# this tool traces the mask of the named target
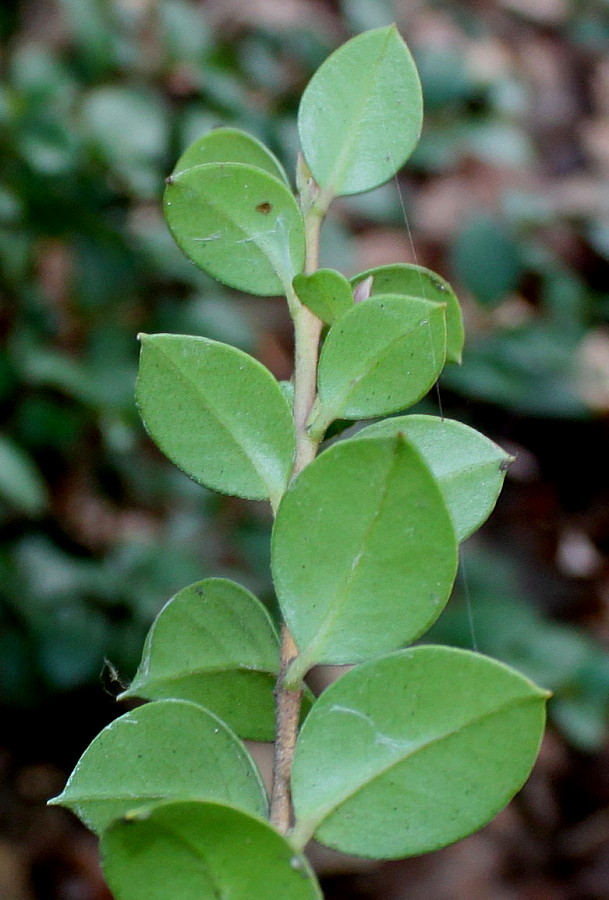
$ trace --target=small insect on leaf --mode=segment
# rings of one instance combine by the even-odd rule
[[[256,207],[256,210],[260,213],[267,215],[271,212],[272,208],[272,204],[267,201],[259,203]]]

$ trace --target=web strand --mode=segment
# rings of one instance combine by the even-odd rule
[[[474,651],[478,652],[478,644],[475,629],[475,624],[467,574],[465,558],[461,546],[459,552],[459,575],[463,590],[467,615],[471,646]],[[415,265],[420,265],[413,234],[397,173],[394,176],[394,180],[407,234]],[[435,384],[435,390],[440,418],[444,420],[444,414],[439,379]],[[424,299],[429,299],[426,293],[425,281],[419,271],[421,295]],[[429,328],[430,347],[434,353],[431,331]]]
[[[397,174],[396,172],[393,179],[396,187],[403,218],[411,250],[415,265],[420,266],[411,226],[407,213],[404,199]],[[439,380],[437,380],[434,387],[434,391],[436,396],[440,418],[444,420],[444,415]],[[424,299],[428,300],[425,283],[420,271],[419,276],[421,295]],[[428,323],[428,328],[430,344],[430,348],[435,360],[435,352],[431,332],[431,325]]]

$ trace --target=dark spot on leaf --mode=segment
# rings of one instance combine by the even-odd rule
[[[429,276],[432,283],[438,290],[442,291],[446,291],[447,289],[446,285],[443,283],[438,279],[432,276]]]
[[[173,175],[169,175],[165,180],[165,184],[170,185],[174,183],[174,180]]]
[[[267,201],[259,203],[256,207],[256,211],[263,214],[267,215],[271,212],[272,208],[272,204]]]

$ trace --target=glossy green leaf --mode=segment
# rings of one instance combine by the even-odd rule
[[[355,668],[329,687],[317,701],[300,733],[293,768],[293,794],[297,820],[294,838],[296,846],[304,845],[310,836],[343,852],[372,857],[395,858],[424,853],[456,841],[481,827],[505,806],[526,780],[535,760],[543,732],[546,693],[516,671],[479,654],[447,647],[425,646],[398,652]]]
[[[354,287],[369,276],[373,278],[371,295],[384,294],[399,294],[417,297],[425,300],[446,303],[446,357],[449,362],[461,363],[464,340],[464,328],[460,304],[457,297],[449,283],[436,273],[424,267],[412,264],[393,264],[370,269],[359,274],[350,280]]]
[[[444,306],[416,298],[384,295],[361,302],[332,326],[325,341],[320,357],[318,373],[319,406],[311,431],[321,432],[335,419],[355,419],[379,416],[407,408],[419,400],[433,385],[441,371],[445,360],[445,342],[446,338]]]
[[[174,167],[173,177],[186,170],[202,164],[235,162],[250,165],[262,170],[288,184],[286,173],[274,154],[258,139],[247,133],[235,128],[221,127],[212,130],[198,139],[185,150]]]
[[[178,245],[195,264],[221,282],[237,289],[266,296],[290,292],[292,280],[302,270],[304,263],[304,229],[302,217],[294,196],[282,181],[256,167],[236,162],[210,163],[181,171],[169,177],[164,198],[164,211],[170,229]]]
[[[221,720],[196,704],[174,699],[158,701],[138,707],[112,722],[93,741],[78,762],[63,792],[51,802],[69,807],[93,830],[99,833],[114,819],[139,806],[158,800],[175,798],[219,801],[229,803],[255,814],[265,815],[266,795],[256,768],[245,748]]]
[[[269,900],[322,900],[322,895],[314,875],[306,859],[294,851],[290,844],[267,823],[230,807],[212,803],[161,803],[148,811],[143,810],[113,824],[104,835],[101,848],[104,871],[115,900]]]
[[[419,455],[401,436],[344,442],[334,445],[303,470],[285,494],[279,508],[272,537],[272,565],[277,595],[283,615],[301,652],[291,676],[297,677],[317,663],[341,664],[358,662],[373,655],[393,650],[418,637],[438,617],[450,593],[458,564],[453,525],[437,484]]]
[[[301,274],[296,276],[293,283],[294,288],[301,302],[306,306],[319,318],[326,323],[332,324],[346,312],[353,307],[354,302],[353,295],[350,285],[346,278],[338,272],[332,269],[320,269],[310,275]]]
[[[279,646],[275,628],[266,609],[254,595],[236,583],[221,578],[211,578],[186,587],[173,597],[160,612],[147,637],[140,665],[131,686],[119,699],[140,696],[148,699],[175,698],[194,701],[215,713],[241,737],[257,740],[272,740],[274,733],[274,702],[273,691],[279,667]]]
[[[136,396],[141,416],[150,435],[164,453],[180,468],[196,481],[216,490],[252,499],[278,498],[283,491],[290,473],[294,451],[293,425],[289,406],[277,382],[264,366],[247,354],[230,346],[200,337],[161,334],[140,336],[142,346]]]
[[[315,179],[330,196],[351,194],[369,190],[388,180],[399,170],[411,153],[419,138],[422,122],[422,99],[419,78],[410,53],[394,25],[360,34],[337,49],[315,73],[302,96],[298,117],[298,128],[304,157]]]
[[[480,433],[464,424],[453,420],[423,415],[412,415],[393,418],[367,426],[352,439],[383,436],[388,437],[403,433],[422,456],[438,483],[453,521],[457,538],[460,542],[468,537],[488,518],[494,507],[500,492],[511,457],[497,445]]]

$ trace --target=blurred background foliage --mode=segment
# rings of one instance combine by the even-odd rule
[[[5,0],[0,8],[0,336],[0,701],[7,712],[40,710],[91,698],[133,674],[147,626],[164,601],[183,585],[212,574],[233,577],[272,603],[268,563],[269,516],[264,506],[218,497],[193,484],[162,459],[143,433],[133,401],[138,331],[201,334],[237,345],[259,357],[279,378],[290,378],[291,331],[281,302],[244,297],[213,282],[181,257],[161,219],[160,200],[165,176],[184,147],[211,127],[229,124],[248,130],[267,143],[292,172],[297,145],[295,114],[298,99],[310,75],[332,49],[352,34],[396,20],[420,67],[426,105],[424,135],[405,173],[373,193],[339,201],[324,229],[324,261],[348,274],[393,261],[419,261],[451,279],[463,301],[468,337],[463,367],[449,366],[426,409],[466,420],[518,455],[496,514],[484,531],[465,545],[458,593],[432,634],[438,640],[478,648],[516,665],[555,692],[550,715],[568,751],[606,760],[609,689],[609,277],[609,4],[604,0],[393,0],[48,0]],[[89,738],[74,725],[70,750],[48,750],[51,759],[69,767]],[[575,815],[593,814],[592,799]]]

